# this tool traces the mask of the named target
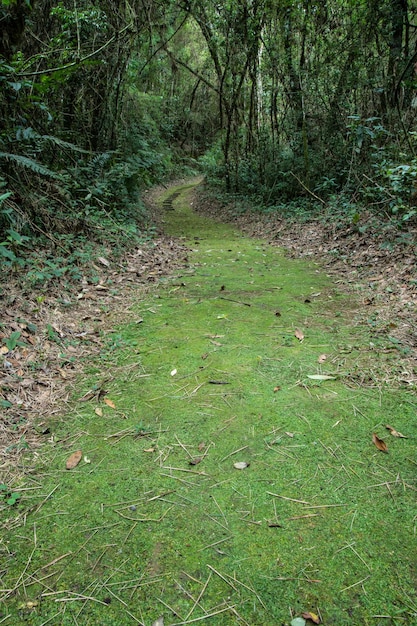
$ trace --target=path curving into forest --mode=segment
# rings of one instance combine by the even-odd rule
[[[194,212],[196,180],[171,187],[158,195],[165,233],[177,238],[188,248],[187,263],[147,292],[111,333],[99,357],[87,362],[76,389],[70,413],[53,423],[42,463],[31,475],[34,493],[24,526],[11,528],[2,539],[3,563],[0,615],[14,624],[82,624],[168,626],[196,623],[261,626],[312,623],[338,626],[389,623],[414,624],[416,610],[415,507],[416,496],[415,461],[417,428],[414,397],[402,391],[364,386],[365,372],[385,367],[391,356],[370,342],[369,330],[355,325],[355,305],[315,263],[286,258],[282,250]],[[76,401],[95,390],[87,402]]]

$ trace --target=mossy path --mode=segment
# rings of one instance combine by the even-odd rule
[[[166,232],[182,238],[190,249],[188,266],[153,289],[109,336],[107,349],[96,362],[86,364],[85,376],[74,395],[73,411],[51,426],[51,441],[45,445],[37,468],[26,473],[19,512],[27,511],[23,524],[12,524],[17,509],[3,505],[2,520],[11,519],[1,539],[1,584],[0,623],[44,625],[212,624],[219,625],[281,626],[308,612],[318,615],[326,626],[417,624],[416,483],[416,400],[410,392],[365,387],[366,371],[395,366],[395,355],[354,323],[356,302],[342,294],[316,265],[287,259],[282,250],[246,237],[229,226],[197,216],[189,207],[194,182],[168,190],[159,200],[165,208]],[[75,400],[91,389],[106,389],[107,397],[80,403]],[[82,449],[83,460],[72,471],[64,468],[68,456]],[[388,453],[381,452],[372,441],[373,432],[388,444]],[[392,437],[386,423],[408,437]]]

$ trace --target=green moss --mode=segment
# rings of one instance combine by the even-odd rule
[[[303,611],[320,612],[326,625],[413,624],[417,615],[415,549],[415,399],[405,391],[356,384],[390,366],[389,357],[376,347],[368,330],[354,324],[355,302],[341,294],[316,264],[287,259],[280,249],[246,238],[229,226],[199,217],[190,211],[188,196],[193,185],[176,188],[175,210],[165,213],[166,230],[190,246],[189,265],[136,304],[142,323],[128,322],[116,329],[101,359],[88,365],[89,373],[74,397],[103,381],[116,410],[100,402],[104,416],[95,414],[96,402],[73,403],[73,410],[53,425],[54,441],[44,447],[38,469],[26,477],[26,484],[42,488],[26,494],[16,509],[1,512],[9,520],[27,508],[26,524],[6,532],[0,545],[3,559],[1,614],[15,624],[150,624],[162,614],[169,625],[216,613],[203,621],[219,625],[245,623],[257,626],[288,623]],[[64,470],[66,457],[78,448],[89,458],[72,471]],[[371,443],[374,431],[389,444],[389,454],[383,454]],[[384,427],[388,422],[409,439],[392,438]],[[308,377],[315,374],[333,375],[335,380],[315,381]],[[233,468],[236,461],[250,463],[244,471]],[[305,334],[302,342],[294,336],[296,328]],[[322,353],[328,356],[321,365],[317,360]]]

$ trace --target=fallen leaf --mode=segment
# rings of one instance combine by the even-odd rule
[[[170,372],[171,376],[175,376],[177,373],[177,369],[174,369]]]
[[[152,626],[164,626],[164,617],[162,616],[160,617],[152,623]]]
[[[372,439],[372,440],[375,446],[381,451],[387,453],[388,451],[386,443],[381,439],[374,433],[373,432]]]
[[[275,393],[281,390],[281,387],[280,386],[276,386],[273,391],[275,392],[273,393]]]
[[[111,266],[110,265],[109,261],[103,257],[98,257],[98,259],[97,260],[102,264],[107,267]]]
[[[303,333],[300,329],[296,329],[294,333],[295,336],[301,343],[304,339],[304,335]]]
[[[100,417],[104,416],[103,415],[103,412],[101,408],[99,407],[98,407],[95,409],[95,413]]]
[[[219,342],[212,340],[209,342],[216,346],[220,346],[224,345]]]
[[[323,381],[328,380],[335,380],[336,378],[336,377],[328,375],[316,374],[318,375],[308,375],[307,377],[313,380]]]
[[[193,459],[192,458],[189,462],[189,465],[196,465],[200,463],[203,459],[203,457],[197,457]]]
[[[203,360],[207,359],[209,355],[208,353],[205,353],[201,355],[202,360]]]
[[[388,429],[389,430],[391,435],[395,437],[402,438],[406,438],[408,437],[395,430],[392,426],[388,425],[386,425],[386,429]]]
[[[302,617],[307,620],[311,620],[314,624],[320,624],[321,622],[320,618],[315,614],[310,612],[304,612],[303,614],[302,612]]]
[[[152,453],[155,452],[156,448],[154,447],[150,447],[152,448],[144,449],[144,452],[148,453]]]
[[[200,451],[204,450],[206,444],[204,443],[206,442],[200,442],[198,446],[198,450]]]
[[[246,462],[237,462],[233,465],[235,469],[242,470],[248,467],[249,467],[250,463]]]
[[[89,464],[91,464],[91,460],[86,456],[84,456],[84,463]]]
[[[304,618],[299,617],[295,617],[291,622],[291,626],[305,626],[306,622]]]
[[[318,358],[318,363],[322,364],[323,363],[327,360],[327,355],[325,354],[321,354]]]
[[[116,406],[114,402],[109,398],[105,397],[104,400],[103,400],[106,405],[113,409],[116,409]]]
[[[9,349],[5,345],[0,347],[0,354],[4,355],[8,353],[9,351]]]
[[[294,437],[294,433],[290,432],[285,432],[285,433],[288,437],[292,438]]]
[[[74,469],[79,463],[82,458],[82,452],[83,451],[79,450],[70,455],[66,462],[66,469],[69,470]]]

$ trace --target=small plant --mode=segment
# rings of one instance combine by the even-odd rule
[[[14,506],[21,498],[21,494],[17,492],[12,491],[6,484],[2,483],[0,485],[0,501],[10,506]]]
[[[24,342],[19,340],[21,336],[21,332],[19,331],[13,331],[9,337],[3,339],[3,342],[9,351],[10,352],[11,352],[17,348],[15,347],[25,347],[28,345]]]

